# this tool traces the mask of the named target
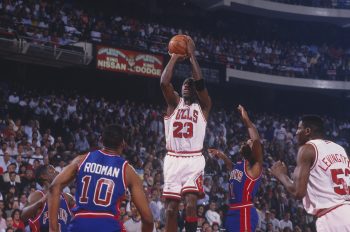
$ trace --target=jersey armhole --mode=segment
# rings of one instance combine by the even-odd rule
[[[313,149],[314,148],[316,156],[312,166],[310,168],[311,171],[315,166],[317,162],[318,158],[318,150],[315,144],[311,142],[306,143],[312,145]]]
[[[45,203],[42,208],[40,212],[40,213],[37,214],[34,218],[35,219],[29,219],[30,222],[34,224],[35,224],[35,222],[39,219],[43,212],[45,208],[47,203],[45,201]],[[42,195],[43,198],[45,196],[44,192],[40,190],[35,191],[38,192]]]
[[[81,167],[85,162],[87,158],[88,158],[91,153],[90,151],[89,153],[87,153],[85,158],[83,160],[78,166],[78,171],[79,171]]]
[[[127,183],[128,185],[126,178],[126,168],[128,164],[128,161],[125,161],[122,167],[122,179],[125,191],[127,188]]]
[[[178,104],[174,110],[169,116],[165,115],[164,118],[164,120],[167,120],[171,118],[179,107],[183,100],[184,99],[180,97],[179,103]]]

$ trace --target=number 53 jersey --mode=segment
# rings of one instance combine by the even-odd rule
[[[186,105],[183,98],[180,98],[178,105],[174,111],[170,116],[164,118],[165,129],[166,145],[168,152],[172,152],[177,154],[200,153],[203,147],[203,143],[205,135],[206,127],[207,123],[202,112],[200,105],[197,103],[193,103],[190,105]]]
[[[306,196],[303,199],[303,205],[308,213],[319,216],[319,215],[325,213],[324,210],[330,210],[342,204],[350,204],[350,165],[348,157],[343,147],[333,142],[319,139],[317,139],[306,142],[314,147],[316,155],[314,163],[310,169],[310,173]]]

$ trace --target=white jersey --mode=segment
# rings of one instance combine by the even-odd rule
[[[205,135],[206,127],[207,122],[198,103],[194,103],[190,105],[186,105],[183,98],[180,98],[178,105],[174,111],[170,116],[164,118],[166,145],[168,152],[174,153],[182,155],[188,155],[197,153],[201,153],[203,147],[203,143]]]
[[[307,185],[307,191],[306,195],[303,199],[303,204],[307,212],[314,215],[319,215],[322,211],[336,207],[343,204],[349,204],[350,196],[349,192],[350,184],[350,163],[347,155],[343,147],[331,141],[317,139],[308,141],[307,144],[311,144],[314,147],[316,154],[315,162],[311,168],[310,173],[309,181]]]

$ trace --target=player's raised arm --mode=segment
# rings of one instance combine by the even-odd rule
[[[47,196],[38,191],[34,191],[36,192],[31,193],[28,198],[28,202],[24,208],[23,209],[21,214],[21,218],[23,221],[27,221],[27,220],[36,216],[44,206],[46,201]]]
[[[175,54],[171,54],[171,57],[161,76],[160,82],[160,86],[163,93],[165,99],[167,103],[168,107],[175,109],[179,101],[179,96],[175,93],[173,85],[171,83],[172,78],[175,65],[178,60],[182,60],[186,57],[183,55]]]
[[[65,167],[61,173],[56,176],[49,188],[48,198],[49,218],[50,232],[57,232],[59,231],[58,222],[58,212],[60,203],[60,195],[62,191],[62,189],[68,185],[75,177],[81,162],[85,157],[87,155],[83,155],[75,158],[69,165]]]
[[[132,167],[128,164],[126,167],[126,184],[130,191],[132,200],[135,205],[141,216],[142,226],[142,232],[152,232],[154,224],[153,217],[152,213],[149,207],[149,204],[145,195],[142,184],[140,179],[137,175]]]
[[[250,119],[247,112],[242,105],[239,105],[238,107],[238,111],[240,112],[242,120],[246,127],[247,127],[249,136],[252,141],[253,145],[252,146],[252,158],[253,158],[255,162],[257,162],[261,164],[263,163],[263,151],[261,143],[259,134],[257,129]]]
[[[197,92],[201,107],[206,118],[207,120],[209,115],[209,114],[212,104],[211,99],[206,88],[204,79],[202,77],[202,73],[194,53],[195,51],[195,45],[191,37],[188,36],[188,40],[187,47],[188,53],[190,60],[192,68],[192,73],[196,90]]]

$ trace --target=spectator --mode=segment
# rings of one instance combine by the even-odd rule
[[[216,212],[216,202],[212,201],[213,202],[210,202],[209,208],[205,214],[205,216],[211,227],[214,222],[217,223],[220,227],[221,223],[221,219],[220,216],[218,212]]]
[[[284,230],[287,226],[290,230],[291,231],[293,230],[293,226],[291,221],[290,220],[290,214],[291,213],[287,212],[284,214],[284,218],[281,220],[280,221],[280,229],[284,231]]]

